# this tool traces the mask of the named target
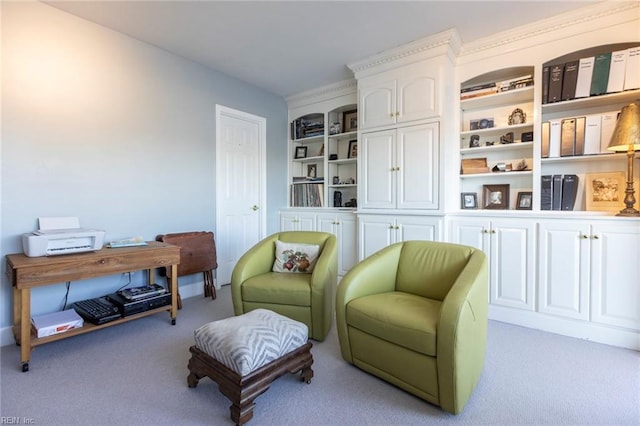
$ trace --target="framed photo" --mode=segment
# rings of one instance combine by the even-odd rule
[[[477,193],[473,192],[474,193],[466,192],[465,193],[461,193],[461,209],[477,209],[478,205],[477,204]]]
[[[586,210],[591,211],[604,211],[617,212],[625,208],[624,202],[626,186],[626,178],[624,172],[606,172],[604,173],[593,173],[585,175],[585,186]]]
[[[348,158],[357,158],[357,152],[358,154],[357,148],[358,150],[357,140],[351,140],[350,142],[349,140],[348,154]]]
[[[343,120],[344,132],[349,132],[356,131],[357,129],[357,110],[353,110],[351,111],[345,111],[343,114]]]
[[[316,178],[317,176],[317,168],[316,164],[308,164],[307,167],[307,177],[310,178]]]
[[[483,201],[485,209],[509,209],[509,196],[510,184],[499,184],[497,185],[483,185]]]
[[[305,146],[299,146],[295,148],[295,154],[294,158],[297,159],[306,158],[307,154],[307,147]]]
[[[519,210],[532,210],[532,192],[518,192],[516,205],[516,209]]]

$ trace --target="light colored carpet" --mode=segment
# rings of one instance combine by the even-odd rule
[[[633,351],[490,321],[486,364],[482,379],[461,415],[451,415],[344,362],[340,356],[335,326],[325,342],[313,342],[314,378],[308,385],[300,381],[299,376],[287,375],[275,381],[266,393],[257,398],[252,425],[498,425],[640,425],[640,353]],[[230,425],[229,402],[208,378],[203,378],[197,388],[191,389],[186,385],[188,349],[193,343],[193,330],[206,322],[232,316],[230,287],[222,287],[215,301],[201,297],[186,299],[175,326],[171,326],[168,314],[161,314],[80,336],[37,347],[33,352],[29,372],[21,373],[18,346],[2,347],[0,416],[18,417],[22,425],[31,420],[38,425]]]

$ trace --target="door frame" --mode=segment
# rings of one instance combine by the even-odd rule
[[[220,222],[221,215],[220,210],[221,201],[219,198],[219,193],[217,189],[218,183],[222,181],[220,164],[223,159],[221,145],[218,141],[221,140],[221,118],[224,115],[252,122],[258,125],[259,149],[259,173],[258,171],[260,189],[259,194],[259,230],[258,241],[266,237],[267,210],[266,173],[266,118],[255,115],[218,104],[215,107],[216,124],[215,139],[215,194],[216,233],[222,226]],[[216,278],[216,285],[219,289],[220,285]]]

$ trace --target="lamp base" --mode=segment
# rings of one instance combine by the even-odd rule
[[[631,217],[640,217],[640,211],[637,210],[631,207],[632,208],[626,208],[617,213],[616,216]]]

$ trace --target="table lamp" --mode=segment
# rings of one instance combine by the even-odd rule
[[[627,178],[624,203],[627,206],[619,212],[616,216],[625,216],[640,217],[640,212],[633,207],[636,201],[634,194],[633,179],[634,181],[633,163],[636,151],[640,151],[640,99],[623,108],[618,119],[607,150],[627,153]]]

